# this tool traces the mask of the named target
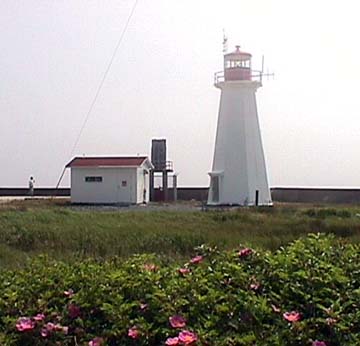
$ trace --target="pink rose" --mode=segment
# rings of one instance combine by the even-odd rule
[[[54,323],[50,322],[49,322],[43,327],[45,327],[47,331],[51,332],[51,331],[55,330],[55,326],[56,327]]]
[[[320,341],[316,340],[312,342],[312,346],[327,346],[325,342],[324,341]]]
[[[144,303],[141,303],[140,305],[140,309],[143,311],[147,309],[148,308],[148,304]]]
[[[250,284],[250,289],[254,291],[257,291],[260,287],[260,283],[257,282],[255,283]]]
[[[301,317],[300,313],[299,313],[295,311],[290,311],[292,312],[286,312],[283,314],[283,318],[288,321],[291,322],[296,322],[300,320],[301,318]]]
[[[100,337],[95,337],[95,338],[90,341],[89,341],[88,345],[91,346],[101,346],[103,342],[103,339]]]
[[[190,260],[190,263],[195,264],[201,263],[203,260],[203,256],[199,255],[194,257]]]
[[[128,330],[128,336],[133,339],[138,339],[140,335],[140,333],[136,326],[134,326]]]
[[[67,290],[65,290],[64,293],[65,296],[71,298],[74,296],[74,291],[71,289]]]
[[[35,322],[28,317],[20,317],[17,322],[16,325],[17,330],[23,332],[29,331],[35,328]]]
[[[196,334],[186,330],[184,330],[180,332],[178,337],[180,342],[184,343],[185,345],[189,345],[197,341],[197,336]]]
[[[241,258],[246,257],[253,253],[253,250],[249,248],[245,248],[239,251],[239,257]]]
[[[36,315],[33,317],[33,320],[38,321],[43,321],[45,319],[45,315],[42,313],[40,313]]]
[[[50,333],[49,332],[46,327],[43,327],[41,330],[40,335],[41,333],[41,336],[45,338],[46,337],[48,337]]]
[[[174,345],[178,345],[179,343],[179,338],[177,337],[171,338],[169,337],[165,342],[166,345],[170,346]]]
[[[180,274],[185,275],[190,273],[190,269],[186,268],[180,268],[179,271]]]
[[[179,315],[176,315],[169,317],[169,321],[171,326],[174,328],[182,328],[186,326],[186,322],[185,318]]]

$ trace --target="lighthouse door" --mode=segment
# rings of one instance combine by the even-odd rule
[[[212,198],[212,202],[218,202],[219,200],[219,176],[212,176],[211,179],[211,186]]]

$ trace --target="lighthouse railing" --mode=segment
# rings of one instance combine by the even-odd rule
[[[225,80],[225,78],[224,71],[219,71],[214,74],[214,83],[215,85],[221,82],[224,82]]]
[[[225,76],[224,71],[219,71],[214,74],[214,82],[215,86],[217,84],[225,81]],[[251,71],[251,80],[256,81],[262,82],[263,73],[262,71],[252,70]]]

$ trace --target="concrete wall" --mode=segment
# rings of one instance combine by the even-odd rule
[[[184,187],[182,187],[177,189],[177,197],[178,201],[192,201],[190,200],[200,201],[206,203],[208,198],[208,191],[209,189],[205,187],[204,188],[200,187],[201,188],[194,187],[190,188]],[[168,198],[170,202],[174,199],[174,193],[172,188],[171,187],[168,191]],[[155,197],[159,197],[160,200],[163,196],[160,190],[161,189],[156,188],[155,191]]]
[[[277,188],[271,188],[272,201],[276,202],[293,203],[334,203],[343,204],[351,203],[353,204],[360,203],[360,189],[332,188]],[[188,200],[207,201],[208,188],[199,188],[195,187],[193,188],[178,188],[178,200]],[[173,200],[173,193],[171,188],[169,191],[169,200]]]
[[[360,203],[360,189],[338,188],[273,188],[271,189],[273,201],[280,202],[285,202],[290,203],[294,202],[299,203],[336,203],[340,204],[342,203],[346,204],[348,203],[355,204]]]
[[[61,188],[57,189],[53,188],[35,188],[34,191],[34,196],[61,196],[66,197],[70,196],[70,188]],[[21,197],[29,195],[29,189],[27,188],[18,188],[9,187],[5,188],[0,188],[0,196],[7,197],[17,196]]]
[[[277,187],[271,189],[272,197],[274,202],[297,203],[341,203],[345,204],[349,203],[356,204],[360,204],[360,189],[310,188],[275,188]],[[203,201],[201,202],[207,201],[208,188],[204,187],[199,187],[186,188],[187,187],[178,188],[178,200],[188,201],[190,200]],[[70,196],[70,188],[59,188],[56,192],[54,188],[35,188],[35,196],[51,196],[56,195],[65,197]],[[28,196],[28,188],[13,188],[0,188],[0,196]],[[169,194],[170,202],[173,198],[173,193],[171,188]],[[156,189],[156,193],[160,190]]]

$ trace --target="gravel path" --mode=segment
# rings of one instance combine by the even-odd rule
[[[87,211],[91,210],[102,211],[133,212],[141,212],[164,211],[173,211],[177,212],[186,211],[202,211],[202,203],[194,201],[183,202],[183,201],[176,203],[150,203],[146,205],[78,205],[72,205],[67,203],[71,200],[63,197],[56,197],[56,199],[60,199],[65,201],[63,207],[68,207],[74,210],[82,210]],[[37,197],[31,198],[27,196],[12,196],[6,197],[2,196],[0,199],[0,204],[4,204],[17,201],[25,203],[29,203],[29,207],[32,202],[36,203],[38,207],[40,201],[49,201],[53,199],[46,196],[42,197]]]
[[[108,205],[72,205],[71,208],[75,210],[86,210],[107,211],[130,212],[141,212],[164,211],[173,211],[178,212],[185,211],[183,212],[190,211],[202,211],[202,204],[199,202],[182,202],[177,204],[169,203],[150,203],[146,205],[132,205],[128,206]]]

